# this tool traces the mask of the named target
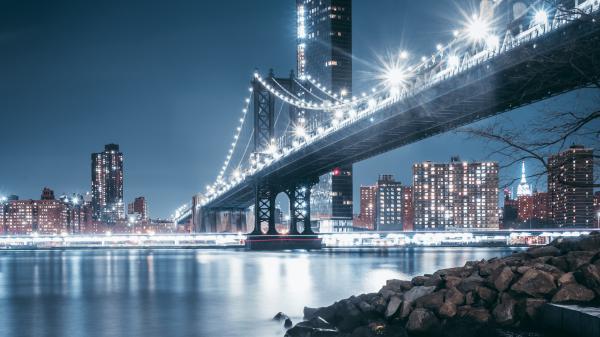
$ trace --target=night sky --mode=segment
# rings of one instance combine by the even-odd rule
[[[183,0],[156,1],[152,0],[53,1],[0,0],[0,144],[2,148],[0,163],[0,194],[16,194],[23,198],[38,198],[44,185],[54,189],[56,193],[84,193],[90,189],[90,153],[102,151],[105,143],[119,143],[125,157],[125,201],[130,202],[135,196],[146,196],[151,217],[165,217],[215,179],[229,146],[254,68],[266,73],[270,67],[283,77],[295,68],[295,0],[213,1]],[[355,91],[372,78],[380,56],[406,49],[416,57],[431,53],[437,43],[447,41],[462,19],[459,7],[452,1],[354,0],[354,21]],[[360,184],[372,184],[380,173],[393,173],[401,182],[410,184],[412,163],[425,160],[447,161],[451,155],[460,155],[464,160],[486,159],[481,143],[453,133],[448,133],[386,154],[355,165],[355,201]],[[502,115],[517,125],[526,125],[529,118],[539,117],[538,109],[530,107]],[[501,172],[504,177],[519,176],[519,166]]]

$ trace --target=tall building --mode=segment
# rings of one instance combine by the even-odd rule
[[[92,204],[95,218],[113,224],[125,218],[123,199],[123,155],[119,150],[118,144],[107,144],[103,152],[97,153],[93,153],[91,157],[92,161]]]
[[[585,148],[580,145],[573,145],[568,149],[555,155],[549,157],[548,162],[548,183],[549,205],[549,216],[555,227],[590,227],[594,225],[593,202],[593,186],[594,181],[593,162],[593,149]]]
[[[413,193],[413,188],[410,186],[402,186],[402,209],[403,231],[410,231],[414,230],[414,216]]]
[[[544,227],[548,219],[548,194],[544,192],[536,192],[531,195],[527,195],[519,196],[517,200],[518,208],[518,220],[524,224],[521,227],[527,228],[528,227]]]
[[[501,228],[504,229],[514,228],[518,227],[518,204],[517,200],[512,197],[512,192],[509,188],[503,190],[504,196],[504,203],[502,211],[502,217]]]
[[[377,185],[371,185],[369,186],[360,186],[360,213],[358,217],[358,223],[353,224],[357,227],[360,227],[371,230],[375,229],[375,215],[376,201]]]
[[[498,190],[498,164],[494,162],[461,162],[458,157],[454,157],[450,163],[438,163],[426,162],[413,165],[413,200],[415,216],[414,230],[452,230],[469,228],[470,229],[495,229],[499,227]]]
[[[352,0],[296,0],[297,10],[297,72],[300,77],[309,75],[338,95],[345,94],[350,96],[352,91]]]
[[[403,201],[402,184],[396,181],[392,175],[382,175],[378,178],[376,193],[376,209],[375,226],[377,231],[398,231],[403,230]]]
[[[336,168],[330,173],[320,177],[319,183],[312,188],[311,195],[311,215],[312,227],[320,232],[342,232],[351,231],[353,215],[352,214],[353,205],[352,198],[352,169],[351,168]]]
[[[532,194],[531,188],[529,184],[527,183],[526,178],[525,163],[523,160],[522,164],[521,179],[519,184],[517,188],[517,198],[523,196],[531,196]]]
[[[299,77],[310,76],[330,90],[338,97],[351,97],[352,89],[352,0],[296,0],[297,12],[297,72]],[[311,200],[311,210],[314,227],[322,232],[337,231],[349,231],[352,227],[352,166],[338,167],[333,171],[321,177],[319,182],[313,189]],[[316,125],[325,126],[331,122],[331,113],[316,112],[312,114],[305,112],[304,116],[309,129],[316,130]]]
[[[144,197],[136,197],[133,202],[128,204],[128,214],[130,215],[134,215],[137,219],[138,220],[147,220],[148,218],[147,209],[147,205],[146,201]]]

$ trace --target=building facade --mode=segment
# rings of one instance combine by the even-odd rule
[[[449,163],[438,163],[426,162],[413,165],[413,200],[415,216],[414,230],[449,230],[472,229],[499,229],[498,188],[498,164],[494,162],[462,162],[456,157]]]
[[[363,228],[369,230],[375,230],[375,217],[376,201],[377,185],[371,185],[369,186],[360,186],[360,212],[354,224],[355,227]]]
[[[125,220],[125,213],[123,201],[123,155],[119,150],[118,144],[107,144],[103,152],[97,153],[93,153],[91,157],[92,165],[92,205],[94,213],[94,217],[109,224],[113,224],[120,220]]]
[[[84,227],[91,219],[91,209],[79,203],[79,199],[63,197],[59,199],[54,199],[54,192],[45,187],[40,200],[19,200],[16,198],[4,201],[0,205],[2,211],[0,221],[3,233],[13,235],[28,235],[34,233],[45,235],[53,235],[69,233],[80,233],[83,225]]]
[[[309,76],[320,83],[333,93],[337,98],[351,97],[352,89],[352,0],[296,0],[297,16],[297,73],[300,78]],[[322,177],[311,193],[311,212],[313,227],[322,232],[351,231],[353,218],[352,209],[352,165],[337,168]],[[316,125],[323,126],[331,123],[331,114],[323,112],[306,112],[302,113],[309,130],[316,130]]]
[[[549,157],[548,162],[548,180],[549,216],[554,226],[561,228],[564,227],[590,227],[594,225],[593,202],[593,185],[594,181],[593,162],[593,150],[579,145],[573,145],[568,149],[555,155]]]
[[[381,175],[378,180],[376,191],[375,228],[379,231],[399,231],[403,230],[403,201],[402,184],[396,181],[392,175]]]
[[[145,198],[146,197],[136,197],[133,202],[128,204],[128,214],[133,216],[139,221],[147,220],[148,219],[147,208],[147,204]]]

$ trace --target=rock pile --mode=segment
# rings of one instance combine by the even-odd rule
[[[546,303],[574,303],[594,305],[600,301],[600,233],[577,238],[559,239],[546,246],[533,248],[502,258],[468,262],[462,267],[444,269],[431,274],[415,277],[410,281],[389,279],[379,292],[353,296],[327,307],[303,309],[305,320],[287,331],[286,337],[354,337],[424,335],[465,336],[484,333],[485,329],[500,327],[523,327],[534,321],[541,307]]]

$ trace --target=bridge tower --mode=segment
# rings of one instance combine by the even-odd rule
[[[247,247],[251,249],[281,249],[304,248],[312,249],[320,248],[321,242],[312,231],[310,221],[310,189],[318,182],[318,178],[311,180],[304,180],[292,182],[265,178],[258,176],[254,182],[254,192],[255,206],[254,211],[255,219],[254,230],[248,235]],[[254,148],[253,159],[258,163],[262,160],[270,158],[273,154],[271,150],[279,145],[275,143],[275,96],[264,85],[279,85],[292,92],[296,90],[294,75],[292,71],[289,78],[275,78],[272,69],[264,84],[255,78],[252,82],[254,107]],[[285,235],[278,233],[275,226],[275,214],[276,196],[282,192],[286,194],[290,202],[290,232]],[[290,109],[290,123],[295,123],[298,111]],[[303,231],[298,230],[300,225]]]

